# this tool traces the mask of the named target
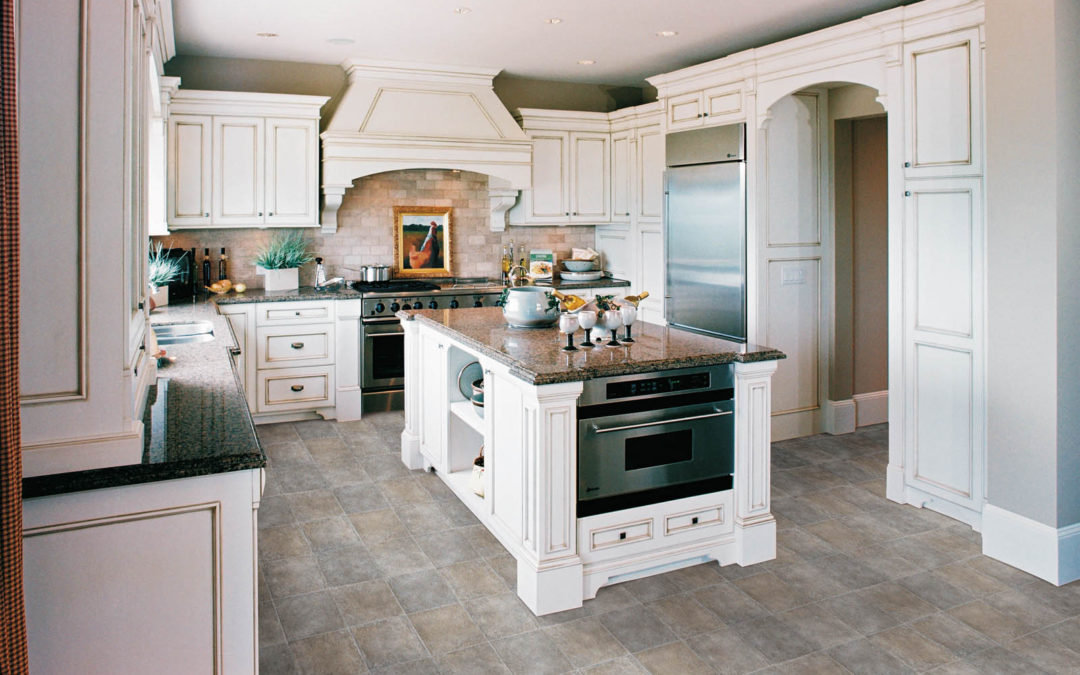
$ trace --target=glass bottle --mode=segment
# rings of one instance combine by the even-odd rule
[[[501,260],[502,281],[504,286],[509,284],[509,272],[512,265],[512,256],[506,245],[504,243]]]
[[[226,250],[223,246],[220,250],[220,257],[218,263],[218,280],[224,280],[228,278],[227,270],[228,262]]]
[[[202,263],[202,282],[204,286],[209,286],[213,281],[211,277],[211,258],[209,252],[209,248],[204,248],[204,257]]]

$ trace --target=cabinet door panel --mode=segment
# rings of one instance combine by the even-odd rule
[[[638,188],[639,220],[660,222],[663,204],[663,177],[665,166],[665,157],[664,138],[659,126],[639,130],[637,147],[638,157]]]
[[[317,180],[317,124],[315,120],[279,120],[271,119],[266,121],[266,222],[270,224],[291,225],[311,225],[317,222]]]
[[[168,225],[173,226],[205,226],[209,221],[211,185],[211,120],[210,116],[174,115],[169,119],[168,150],[167,203]]]
[[[674,130],[702,125],[702,95],[699,91],[671,98],[668,103],[668,130]]]
[[[939,176],[981,173],[981,158],[976,140],[980,134],[979,106],[973,104],[981,99],[978,51],[978,31],[970,30],[920,41],[906,46],[907,90],[909,102],[907,176]]]
[[[632,148],[631,138],[628,132],[612,135],[611,188],[612,212],[611,216],[613,221],[625,222],[629,220],[632,200],[631,188]]]
[[[566,134],[555,133],[550,135],[533,135],[533,168],[530,218],[565,220],[569,210],[567,197],[568,185],[568,177],[564,171],[566,154],[568,150],[568,138]]]
[[[264,155],[263,139],[264,123],[262,118],[214,117],[214,225],[258,225],[263,223]]]
[[[595,134],[573,133],[571,136],[573,144],[573,163],[572,168],[573,180],[571,222],[603,222],[609,219],[608,199],[609,171],[608,134]]]

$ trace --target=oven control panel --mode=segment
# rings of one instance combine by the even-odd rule
[[[365,317],[393,317],[399,310],[442,309],[453,309],[494,306],[499,297],[499,293],[464,293],[451,295],[415,295],[390,297],[368,298],[363,299],[363,313]]]
[[[608,382],[606,389],[606,399],[612,400],[650,395],[664,394],[691,390],[708,389],[710,385],[710,376],[708,372],[695,372],[691,373],[617,382]]]

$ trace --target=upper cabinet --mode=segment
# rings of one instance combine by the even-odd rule
[[[318,226],[318,137],[319,111],[326,97],[178,90],[173,96],[169,110],[167,166],[167,219],[170,229],[214,227]]]
[[[908,110],[906,120],[905,175],[909,178],[982,174],[980,106],[973,104],[980,99],[980,81],[979,28],[972,28],[905,44],[905,82]]]
[[[696,92],[671,97],[667,102],[667,130],[674,131],[730,122],[733,116],[741,119],[743,111],[743,95],[739,83],[713,87]]]
[[[634,132],[632,129],[611,133],[611,222],[629,223],[633,204],[633,166]]]

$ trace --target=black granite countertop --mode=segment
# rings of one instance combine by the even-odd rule
[[[616,347],[579,348],[576,352],[562,352],[565,340],[556,327],[542,328],[514,328],[507,325],[500,308],[486,307],[473,309],[401,311],[397,315],[404,320],[417,320],[510,367],[511,373],[525,381],[537,385],[586,380],[602,377],[697,366],[785,359],[784,353],[768,347],[737,343],[669,327],[641,322],[632,325],[634,343]],[[579,330],[574,341],[579,344],[585,334]],[[603,332],[593,329],[593,338]]]
[[[218,305],[225,305],[251,303],[286,302],[316,300],[335,300],[360,299],[363,295],[358,291],[340,285],[317,289],[306,285],[296,290],[267,292],[263,289],[255,289],[249,288],[243,293],[230,292],[225,294],[211,296],[211,300]]]
[[[214,303],[201,300],[157,308],[150,315],[151,323],[179,323],[197,320],[211,321],[215,339],[207,342],[164,346],[168,355],[177,359],[159,366],[157,384],[151,387],[144,417],[144,450],[141,463],[81,471],[23,478],[23,497],[27,498],[265,467],[266,459],[258,440],[229,348],[235,346],[235,339],[225,318],[217,313]]]

